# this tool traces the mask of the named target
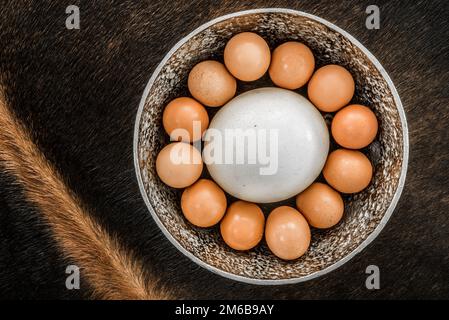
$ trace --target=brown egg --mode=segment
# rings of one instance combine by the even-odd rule
[[[273,253],[278,257],[285,260],[293,260],[302,256],[307,250],[310,244],[311,238],[311,233],[310,228],[305,218],[296,209],[286,206],[282,206],[273,210],[267,218],[265,233],[265,238],[268,246]]]
[[[308,96],[312,103],[320,110],[324,112],[335,112],[350,102],[354,94],[355,86],[354,80],[351,74],[343,67],[336,65],[326,65],[315,72],[308,85]]]
[[[343,193],[356,193],[361,191],[368,186],[372,178],[373,168],[368,158],[362,153],[358,151],[343,149],[339,149],[332,152],[329,156],[323,170],[323,174],[327,182],[335,189]]]
[[[313,183],[312,185],[296,197],[296,205],[298,209],[304,216],[310,225],[316,228],[323,229],[332,227],[340,221],[343,215],[344,209],[344,203],[340,194],[327,185],[322,183]]]
[[[337,112],[332,122],[331,129],[333,137],[338,144],[346,148],[353,149],[359,149],[368,146],[376,137],[378,129],[378,123],[375,114],[367,107],[355,104],[346,107]]]
[[[278,86],[284,88],[293,90],[301,87],[307,83],[312,75],[315,67],[315,60],[312,51],[305,45],[299,42],[291,41],[280,45],[274,50],[269,70],[269,74],[272,81]]]
[[[264,39],[255,33],[249,32],[243,32],[232,37],[226,45],[224,52],[224,61],[226,66],[230,73],[240,80],[245,81],[253,81],[262,77],[269,67],[271,54],[268,45]]]
[[[176,142],[168,145],[163,148],[158,155],[156,161],[156,170],[158,175],[163,182],[169,186],[176,188],[183,188],[191,185],[200,177],[203,168],[203,164],[200,152],[190,144],[180,142]]]
[[[228,209],[220,225],[221,234],[227,245],[236,250],[248,250],[256,246],[261,240],[263,236],[265,218],[261,209],[255,204],[243,201],[236,201]]]
[[[235,78],[227,71],[224,65],[219,62],[211,60],[207,60],[199,63],[193,67],[189,74],[188,81],[188,88],[193,97],[205,105],[211,107],[218,107],[223,105],[231,99],[235,95],[237,86]]]
[[[225,194],[217,184],[210,180],[206,179],[200,179],[191,186],[185,189],[181,198],[181,205],[182,211],[187,220],[198,227],[210,227],[218,223],[226,212],[227,202]]]
[[[163,114],[163,125],[165,130],[170,136],[172,141],[192,142],[201,139],[202,135],[209,125],[209,118],[206,109],[199,103],[193,99],[188,97],[180,97],[171,101],[165,108]]]

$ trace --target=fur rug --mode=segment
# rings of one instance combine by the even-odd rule
[[[449,52],[448,3],[444,1],[376,1],[381,13],[381,30],[367,30],[365,25],[367,1],[166,1],[71,1],[81,7],[81,30],[67,30],[65,24],[67,4],[60,1],[24,1],[0,6],[0,73],[4,77],[9,106],[31,134],[32,139],[84,206],[90,208],[90,216],[109,234],[114,235],[125,249],[133,254],[157,285],[161,297],[197,298],[295,299],[322,298],[449,298],[449,147]],[[150,216],[139,193],[132,160],[132,144],[134,120],[141,95],[153,69],[176,42],[195,28],[213,18],[232,12],[257,7],[287,7],[311,13],[329,20],[358,38],[384,64],[398,90],[406,110],[410,133],[410,160],[406,186],[396,210],[386,227],[371,245],[341,268],[323,277],[301,284],[286,286],[253,286],[224,279],[201,268],[179,253],[162,234]],[[40,208],[30,197],[15,176],[0,169],[0,298],[48,298],[75,299],[90,298],[95,289],[91,283],[81,276],[81,290],[66,290],[66,267],[75,253],[62,250]],[[380,267],[381,290],[370,291],[365,288],[365,269],[371,263]]]

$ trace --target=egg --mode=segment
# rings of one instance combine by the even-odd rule
[[[360,149],[369,145],[376,137],[378,130],[378,123],[375,115],[368,107],[361,105],[355,104],[346,107],[337,112],[332,121],[331,128],[332,135],[337,143],[343,147],[351,149]]]
[[[354,94],[355,86],[354,80],[350,72],[343,67],[336,65],[326,65],[315,72],[310,80],[308,87],[308,96],[312,103],[320,110],[324,112],[335,112],[350,102]]]
[[[299,42],[292,41],[281,44],[273,51],[271,63],[269,69],[269,75],[274,84],[280,87],[293,90],[304,86],[309,80],[313,73],[315,66],[315,60],[312,51],[305,45]]]
[[[298,209],[304,216],[310,225],[316,228],[323,229],[329,228],[335,226],[342,218],[344,210],[344,203],[340,194],[326,184],[320,183],[313,183],[312,185],[296,197],[296,205]]]
[[[207,111],[200,103],[189,97],[180,97],[171,101],[165,108],[163,114],[163,125],[165,130],[170,136],[172,141],[194,142],[201,139],[202,135],[209,125],[209,119]]]
[[[190,144],[179,142],[174,142],[164,147],[159,153],[156,160],[156,170],[159,177],[164,183],[171,187],[178,188],[184,188],[191,185],[200,177],[203,168],[203,164],[200,152]]]
[[[262,77],[266,72],[269,67],[271,55],[269,47],[265,40],[255,33],[249,32],[244,32],[236,35],[231,38],[226,45],[224,51],[224,61],[227,68],[233,76],[242,81],[253,81]]]
[[[209,127],[204,136],[203,159],[212,178],[225,191],[238,199],[256,203],[269,203],[282,201],[294,197],[312,184],[321,173],[329,153],[329,130],[320,112],[303,96],[290,90],[271,87],[251,90],[237,96],[219,110],[212,119]],[[232,159],[242,158],[241,162]],[[250,158],[255,159],[251,164]]]
[[[373,168],[368,158],[361,152],[353,150],[341,149],[337,149],[330,154],[324,167],[323,172],[324,177],[329,184],[335,189],[343,193],[356,193],[361,191],[367,187],[372,179]]]
[[[227,245],[236,250],[248,250],[256,246],[261,240],[263,236],[265,219],[264,215],[261,209],[255,204],[243,201],[237,201],[230,205],[220,225],[220,231],[224,241]]]
[[[302,256],[307,250],[310,244],[311,238],[311,233],[310,228],[305,218],[296,209],[286,206],[282,206],[273,210],[269,215],[267,219],[265,233],[265,239],[270,250],[278,257],[285,260],[293,260]]]
[[[203,104],[210,107],[218,107],[223,105],[235,95],[237,86],[235,78],[231,75],[222,63],[212,60],[208,60],[199,63],[193,67],[188,76],[188,87],[190,92],[194,98]]]
[[[181,208],[184,215],[189,222],[199,227],[210,227],[218,223],[222,218],[225,213],[227,205],[227,202],[225,194],[216,183],[207,179],[200,179],[192,185],[184,190],[181,199]]]

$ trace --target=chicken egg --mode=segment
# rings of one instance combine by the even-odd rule
[[[203,167],[202,157],[200,152],[190,144],[181,142],[175,142],[164,147],[159,153],[156,160],[156,170],[159,177],[164,183],[171,187],[178,188],[183,188],[191,185],[200,177]]]
[[[203,104],[210,107],[218,107],[223,105],[235,95],[237,86],[235,78],[231,75],[222,63],[212,60],[208,60],[199,63],[193,67],[188,76],[188,87],[190,92],[194,98]]]
[[[255,33],[249,32],[244,32],[236,35],[231,38],[226,45],[224,51],[224,61],[226,66],[231,74],[238,79],[244,81],[253,81],[259,79],[264,75],[269,67],[271,55],[269,47],[265,40]]]
[[[171,101],[165,108],[163,114],[163,125],[165,130],[170,136],[173,141],[193,142],[201,139],[202,135],[209,125],[209,118],[206,109],[199,103],[193,99],[188,97],[180,97]]]
[[[375,114],[366,106],[356,104],[345,107],[336,113],[335,117],[333,118],[331,128],[332,134],[336,142],[343,147],[351,149],[360,149],[369,145],[376,137],[378,129],[378,123]]]
[[[210,180],[206,179],[200,179],[192,185],[184,190],[181,199],[181,208],[184,215],[189,222],[199,227],[210,227],[218,223],[226,212],[227,202],[225,194],[217,184]]]
[[[326,65],[315,72],[310,80],[308,87],[308,96],[312,103],[320,110],[324,112],[335,112],[350,102],[355,92],[355,85],[354,80],[349,71],[342,67],[337,65]]]
[[[278,257],[285,260],[293,260],[302,256],[307,250],[310,244],[311,238],[311,233],[310,228],[305,218],[296,209],[286,206],[282,206],[273,210],[269,215],[267,219],[265,233],[265,239],[270,250]]]
[[[372,165],[368,158],[361,152],[353,150],[341,149],[337,149],[330,154],[324,167],[323,172],[324,177],[329,184],[335,189],[343,193],[356,193],[361,191],[367,187],[372,179],[373,169]]]
[[[265,218],[261,209],[255,204],[243,201],[237,201],[230,205],[220,225],[221,234],[226,244],[236,250],[248,250],[256,246],[261,240],[263,236]]]
[[[307,83],[312,75],[315,67],[315,60],[312,51],[305,45],[299,42],[292,41],[281,44],[273,51],[271,63],[269,69],[269,75],[274,84],[280,87],[293,90],[301,87]]]
[[[344,203],[340,194],[327,185],[322,183],[313,183],[312,185],[296,197],[296,205],[298,209],[304,216],[310,225],[316,228],[323,229],[332,227],[340,221],[343,215],[344,209]]]

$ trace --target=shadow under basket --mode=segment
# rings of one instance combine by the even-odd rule
[[[281,284],[301,282],[319,276],[339,267],[359,252],[375,238],[387,222],[399,198],[404,184],[408,159],[408,136],[405,115],[398,95],[388,75],[373,55],[349,34],[324,20],[302,12],[284,9],[260,9],[240,12],[218,18],[200,27],[176,44],[153,73],[142,98],[135,125],[134,152],[136,171],[141,193],[149,210],[162,231],[177,248],[195,262],[211,271],[235,280],[256,284]],[[194,227],[183,216],[180,206],[180,191],[167,186],[158,178],[155,168],[157,154],[168,142],[168,138],[162,126],[162,115],[165,105],[174,98],[188,94],[187,87],[187,77],[192,67],[202,60],[213,59],[221,61],[226,42],[234,35],[246,31],[256,32],[266,40],[272,49],[283,42],[294,40],[302,42],[312,49],[318,67],[331,63],[343,66],[350,71],[356,81],[356,91],[352,102],[367,105],[375,112],[379,122],[379,133],[375,141],[363,151],[373,163],[374,173],[372,183],[363,192],[345,197],[345,213],[341,223],[328,230],[312,230],[312,240],[309,250],[299,259],[292,261],[284,261],[274,256],[263,241],[258,247],[246,252],[238,252],[228,247],[222,239],[218,227],[205,229]],[[266,215],[270,212],[262,206]]]

